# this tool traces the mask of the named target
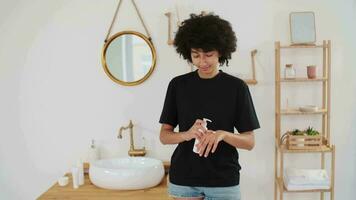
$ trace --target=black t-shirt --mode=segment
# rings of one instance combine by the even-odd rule
[[[234,126],[239,133],[253,130],[259,128],[259,124],[248,87],[244,81],[221,71],[214,77],[209,79],[200,78],[197,70],[192,72],[173,78],[169,84],[164,105],[160,119],[160,123],[172,125],[174,127],[179,126],[179,132],[188,131],[197,119],[207,118],[213,121],[207,125],[209,130],[223,130],[234,133]],[[193,152],[194,139],[179,143],[174,152],[171,158],[171,163],[169,175],[170,181],[174,184],[189,186],[222,187],[239,185],[239,172],[241,168],[238,160],[239,156],[236,148],[223,141],[220,142],[215,152],[209,154],[207,158]]]

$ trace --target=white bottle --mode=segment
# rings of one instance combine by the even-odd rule
[[[95,141],[93,140],[92,139],[92,143],[89,149],[88,155],[88,159],[89,163],[90,163],[94,161],[99,159],[99,153],[98,149],[95,145]]]
[[[196,145],[199,144],[199,140],[197,139],[196,138],[194,144],[193,148],[193,152],[195,153],[199,153],[197,149]],[[204,126],[206,132],[207,128],[207,122],[213,122],[209,119],[205,118],[203,118],[204,123],[203,127]],[[200,129],[198,130],[203,133],[204,131]]]
[[[80,159],[78,162],[77,160],[77,164],[76,166],[78,169],[78,181],[79,185],[84,185],[84,170],[83,163]]]
[[[79,187],[79,171],[78,167],[74,166],[73,168],[72,166],[72,176],[73,188],[76,189]]]

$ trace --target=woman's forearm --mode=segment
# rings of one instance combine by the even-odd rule
[[[176,144],[180,143],[184,141],[186,141],[184,133],[186,132],[175,132],[172,130],[161,130],[160,135],[160,140],[162,144]]]
[[[234,134],[223,130],[224,136],[223,140],[227,143],[237,148],[249,150],[252,150],[254,147],[255,143],[254,136],[254,132],[252,131],[246,132],[239,134]]]

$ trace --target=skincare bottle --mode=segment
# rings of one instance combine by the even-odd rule
[[[204,133],[204,131],[209,130],[207,128],[207,122],[213,122],[209,119],[205,118],[203,118],[204,123],[203,125],[205,129],[203,132],[203,130],[199,129],[200,132]],[[194,144],[193,148],[193,152],[195,153],[199,153],[197,149],[196,145],[199,144],[199,140],[197,139],[196,138]]]
[[[76,189],[79,187],[79,171],[78,167],[74,166],[73,168],[72,166],[72,177],[73,181],[72,179],[73,184],[73,188]]]
[[[83,163],[80,159],[79,161],[78,159],[76,167],[78,168],[78,181],[79,185],[84,185],[84,172]]]

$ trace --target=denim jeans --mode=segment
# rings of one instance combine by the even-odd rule
[[[199,187],[185,186],[177,185],[170,183],[168,183],[168,192],[171,197],[180,198],[198,197],[202,197],[206,200],[241,200],[240,187],[239,185],[226,187]]]

